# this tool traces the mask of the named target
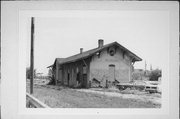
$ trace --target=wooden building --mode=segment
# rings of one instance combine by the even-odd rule
[[[133,65],[136,61],[141,61],[142,59],[118,43],[117,42],[113,42],[109,44],[104,45],[104,41],[102,39],[98,40],[98,47],[84,52],[82,48],[80,48],[80,53],[77,54],[66,58],[56,58],[53,65],[52,65],[47,68],[52,68],[52,73],[56,83],[60,81],[60,84],[65,85],[71,87],[78,87],[85,88],[94,87],[98,85],[104,87],[108,85],[106,83],[111,84],[115,82],[127,82],[131,81],[132,77]]]

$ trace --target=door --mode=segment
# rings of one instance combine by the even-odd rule
[[[77,75],[76,80],[79,86],[80,82],[81,84],[80,76],[80,72],[78,72]]]
[[[115,65],[111,64],[110,66],[109,64],[109,81],[113,82],[114,80],[115,82]]]
[[[68,86],[69,86],[70,74],[68,72]]]
[[[87,66],[83,65],[83,79],[82,86],[83,88],[87,88]]]
[[[62,69],[59,70],[58,79],[61,84],[63,84],[62,75]]]

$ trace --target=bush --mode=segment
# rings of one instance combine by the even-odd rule
[[[161,77],[162,74],[161,73],[162,71],[158,69],[151,71],[150,76],[149,75],[150,79],[148,80],[153,81],[158,81],[158,78]]]
[[[49,76],[49,80],[50,80],[48,84],[46,85],[55,85],[55,78],[53,76]]]

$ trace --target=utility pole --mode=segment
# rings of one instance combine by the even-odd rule
[[[30,70],[31,74],[30,85],[30,94],[34,93],[33,92],[33,87],[34,73],[34,17],[32,17],[31,20],[31,45],[30,58]]]

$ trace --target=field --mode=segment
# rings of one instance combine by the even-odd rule
[[[158,95],[140,94],[132,94],[134,93],[128,94],[124,93],[106,89],[72,89],[67,87],[59,86],[46,85],[42,84],[40,85],[36,83],[35,82],[33,96],[35,97],[44,103],[53,108],[158,108],[162,107],[158,100],[160,99],[160,96]],[[29,83],[27,83],[27,92],[29,92]]]

